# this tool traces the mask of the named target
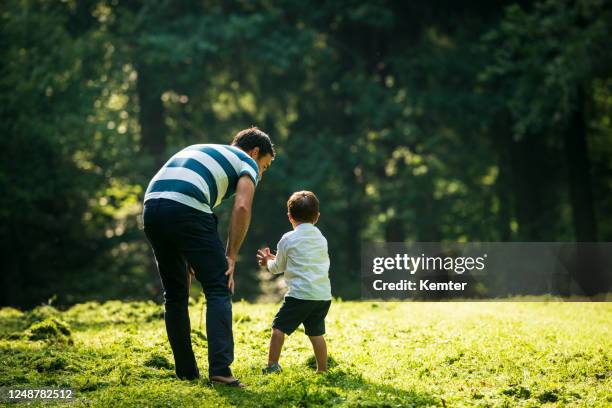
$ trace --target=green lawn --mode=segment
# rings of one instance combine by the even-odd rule
[[[260,371],[266,360],[270,324],[278,305],[238,303],[234,304],[234,328],[236,347],[235,373],[248,387],[242,390],[210,385],[204,380],[188,382],[173,378],[172,359],[163,326],[162,307],[149,302],[116,302],[79,304],[61,313],[50,307],[41,307],[25,314],[12,309],[0,309],[0,386],[29,387],[73,387],[77,394],[76,405],[108,406],[326,406],[330,405],[365,406],[612,406],[612,364],[610,360],[612,303],[381,303],[336,301],[332,306],[327,322],[327,340],[333,367],[324,376],[313,373],[310,343],[301,330],[287,339],[281,360],[284,372],[278,375],[262,376]],[[202,331],[201,304],[192,304],[191,311],[194,347],[202,373],[206,373],[206,340]],[[54,326],[53,318],[66,323],[66,328]]]

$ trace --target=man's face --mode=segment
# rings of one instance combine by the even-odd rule
[[[268,169],[272,162],[273,158],[271,154],[261,155],[259,153],[259,147],[256,147],[246,153],[253,159],[255,160],[259,169],[259,180],[261,180],[264,172]]]
[[[255,160],[258,166],[259,170],[259,179],[261,180],[265,171],[269,168],[273,160],[273,158],[271,154],[267,154],[263,156],[258,156]]]

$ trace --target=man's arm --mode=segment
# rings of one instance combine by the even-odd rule
[[[230,224],[229,233],[226,250],[226,255],[228,262],[228,269],[225,274],[228,278],[228,287],[233,295],[234,292],[234,281],[233,276],[236,259],[247,232],[250,224],[252,203],[255,191],[255,186],[253,182],[249,177],[245,175],[238,180]]]

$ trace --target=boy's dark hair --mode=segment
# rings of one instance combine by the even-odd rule
[[[319,201],[315,194],[309,191],[300,191],[292,194],[287,203],[288,212],[295,221],[302,222],[313,223],[317,218],[319,211]]]
[[[255,127],[250,127],[237,133],[232,142],[232,145],[236,146],[246,152],[248,152],[254,148],[259,146],[259,151],[262,156],[269,154],[273,157],[275,156],[275,150],[270,138],[267,134]]]

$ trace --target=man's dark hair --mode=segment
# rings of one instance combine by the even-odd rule
[[[268,135],[256,127],[250,127],[237,133],[232,142],[232,145],[236,146],[246,152],[251,151],[254,147],[259,147],[260,155],[264,156],[270,154],[273,158],[275,155],[275,149]]]
[[[313,223],[317,218],[319,211],[319,201],[315,194],[309,191],[300,191],[292,194],[287,203],[288,212],[295,221],[302,222]]]

